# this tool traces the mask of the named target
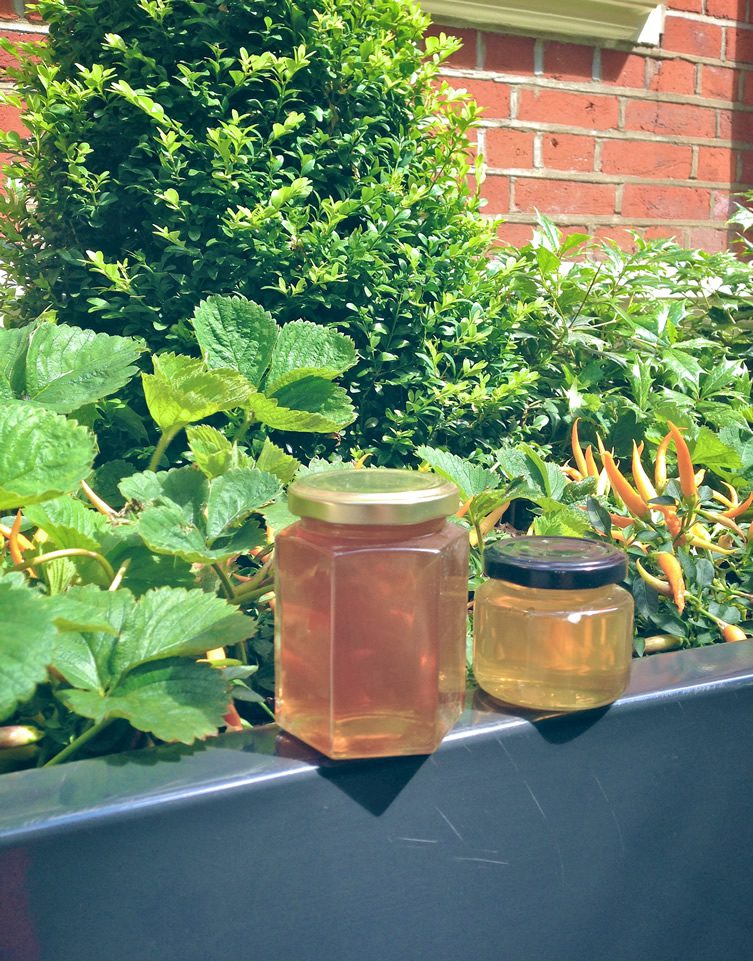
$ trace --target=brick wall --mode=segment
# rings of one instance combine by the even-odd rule
[[[629,244],[625,227],[637,227],[648,236],[674,236],[682,243],[716,251],[730,241],[725,225],[732,193],[753,185],[753,0],[669,0],[664,36],[659,47],[570,43],[555,38],[519,36],[450,27],[432,27],[462,37],[464,45],[444,71],[451,84],[468,89],[484,108],[484,121],[477,138],[488,168],[483,190],[488,213],[506,215],[501,237],[518,244],[529,239],[534,207],[546,213],[565,229],[584,230]],[[16,38],[43,33],[43,25],[23,17],[24,0],[0,0],[0,33]],[[0,126],[18,129],[18,119],[6,108],[0,108]]]
[[[600,46],[597,41],[571,44],[554,38],[517,36],[450,27],[432,27],[463,38],[464,45],[444,72],[454,86],[466,88],[485,109],[478,140],[488,168],[483,190],[487,212],[506,215],[501,237],[518,244],[528,240],[534,207],[550,215],[560,225],[629,243],[625,227],[637,227],[647,236],[673,236],[685,244],[717,251],[730,241],[725,225],[732,193],[753,185],[753,0],[670,0],[660,47]]]

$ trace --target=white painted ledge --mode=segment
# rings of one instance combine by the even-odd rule
[[[658,45],[663,27],[664,8],[649,0],[443,0],[421,0],[422,7],[439,23],[485,27],[503,31],[507,29],[529,33],[558,34],[566,36]]]

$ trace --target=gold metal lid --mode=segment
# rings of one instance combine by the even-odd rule
[[[291,512],[297,515],[336,524],[381,525],[408,525],[448,516],[456,511],[459,505],[459,493],[455,485],[433,474],[410,470],[367,468],[363,469],[344,469],[311,474],[291,484],[288,490],[288,505]]]

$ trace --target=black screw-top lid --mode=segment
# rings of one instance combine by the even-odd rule
[[[566,537],[528,536],[503,540],[488,548],[485,555],[485,572],[489,577],[504,580],[527,587],[559,590],[595,588],[622,581],[627,574],[627,559],[621,551],[607,544],[585,539]]]

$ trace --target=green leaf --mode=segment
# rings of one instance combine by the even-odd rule
[[[64,496],[49,500],[42,504],[28,506],[25,512],[26,519],[32,524],[44,531],[54,548],[81,548],[94,551],[98,550],[104,535],[111,529],[105,517],[93,509],[89,508],[81,501],[69,496]]]
[[[157,473],[150,471],[141,472],[121,481],[120,490],[127,499],[147,507],[155,505],[178,506],[185,520],[195,523],[202,517],[209,493],[209,484],[205,476],[198,470],[193,467],[187,466]]]
[[[268,527],[273,537],[276,537],[279,532],[299,520],[297,516],[292,514],[288,508],[286,499],[272,503],[262,508],[258,511],[264,517]]]
[[[546,462],[530,445],[523,444],[519,446],[525,457],[529,468],[530,474],[538,488],[543,490],[546,496],[556,500],[560,498],[564,491],[566,484],[565,478],[557,465]]]
[[[272,351],[277,335],[277,327],[271,315],[257,304],[242,297],[214,295],[201,302],[195,311],[192,321],[203,357],[209,368],[231,368],[241,373],[254,387],[258,387],[272,357]]]
[[[137,371],[133,364],[143,349],[135,340],[81,329],[67,325],[56,326],[45,322],[33,331],[26,358],[25,391],[29,399],[59,413],[69,413],[112,394],[124,386]]]
[[[547,500],[546,505],[546,513],[536,518],[534,522],[534,533],[543,536],[558,536],[581,537],[590,530],[591,525],[585,513],[574,508],[557,504],[555,501]]]
[[[89,475],[95,454],[94,438],[89,431],[59,415],[20,401],[6,401],[0,407],[0,510],[14,509],[43,501],[74,490]]]
[[[186,434],[190,448],[196,464],[205,475],[210,478],[219,476],[231,467],[233,458],[233,445],[221,432],[207,425],[200,425],[187,428]]]
[[[0,328],[0,401],[22,396],[24,389],[24,372],[25,360],[31,328],[21,329],[8,329]]]
[[[18,704],[29,699],[33,695],[37,685],[46,679],[48,666],[51,660],[53,644],[57,635],[52,612],[44,598],[26,586],[23,575],[9,574],[0,578],[0,721],[10,716]]]
[[[237,525],[256,510],[275,499],[281,492],[280,484],[277,478],[271,474],[254,468],[232,470],[211,481],[207,506],[206,533],[210,542]]]
[[[474,464],[448,452],[426,446],[421,446],[416,449],[416,454],[431,467],[434,472],[454,483],[459,488],[461,499],[464,501],[485,491],[493,490],[499,487],[499,478],[492,472],[478,465]]]
[[[698,468],[702,466],[713,470],[732,471],[742,469],[743,463],[737,450],[725,443],[707,427],[701,427],[694,442],[689,444],[694,465]]]
[[[249,520],[236,531],[230,531],[222,538],[215,538],[211,546],[207,542],[206,531],[199,521],[192,523],[177,504],[170,503],[163,506],[152,507],[145,510],[138,519],[136,529],[149,548],[156,553],[175,555],[190,563],[208,564],[228,559],[236,554],[243,553],[265,542],[263,531],[255,521]]]
[[[253,394],[247,405],[259,421],[274,429],[287,431],[328,433],[340,430],[356,419],[356,413],[348,397],[346,391],[320,378],[308,377],[281,388],[274,397],[267,397],[259,393]]]
[[[286,484],[292,480],[301,465],[296,458],[288,454],[269,439],[265,438],[263,446],[256,462],[257,469],[273,474],[281,483]]]
[[[612,523],[609,513],[603,505],[593,497],[588,497],[587,502],[587,515],[594,529],[600,533],[609,536],[611,535]]]
[[[111,666],[114,675],[120,676],[140,664],[162,658],[178,656],[198,656],[213,648],[237,644],[251,636],[255,629],[255,622],[222,599],[199,590],[162,588],[147,592],[139,601],[126,623],[113,654]]]
[[[67,691],[61,696],[72,710],[97,722],[109,718],[125,718],[135,728],[149,733],[164,741],[178,741],[189,744],[198,738],[210,736],[217,731],[228,708],[229,698],[228,686],[221,672],[206,664],[180,659],[169,659],[161,662],[145,664],[126,675],[113,691],[104,696],[92,691]]]
[[[205,419],[218,412],[243,407],[252,390],[244,377],[235,370],[227,369],[208,370],[202,361],[176,354],[164,354],[153,357],[154,375],[143,374],[142,379],[147,405],[153,418],[163,432]]]
[[[196,580],[189,562],[180,557],[166,554],[155,554],[148,548],[134,527],[130,526],[118,528],[118,544],[107,551],[107,558],[116,570],[125,562],[129,563],[122,581],[122,586],[138,597],[151,589],[164,586],[192,588],[196,586]]]
[[[285,385],[308,376],[316,376],[331,381],[353,365],[356,360],[355,346],[350,338],[329,328],[301,320],[287,323],[282,327],[273,350],[271,362],[264,387],[265,393],[272,394]]]

